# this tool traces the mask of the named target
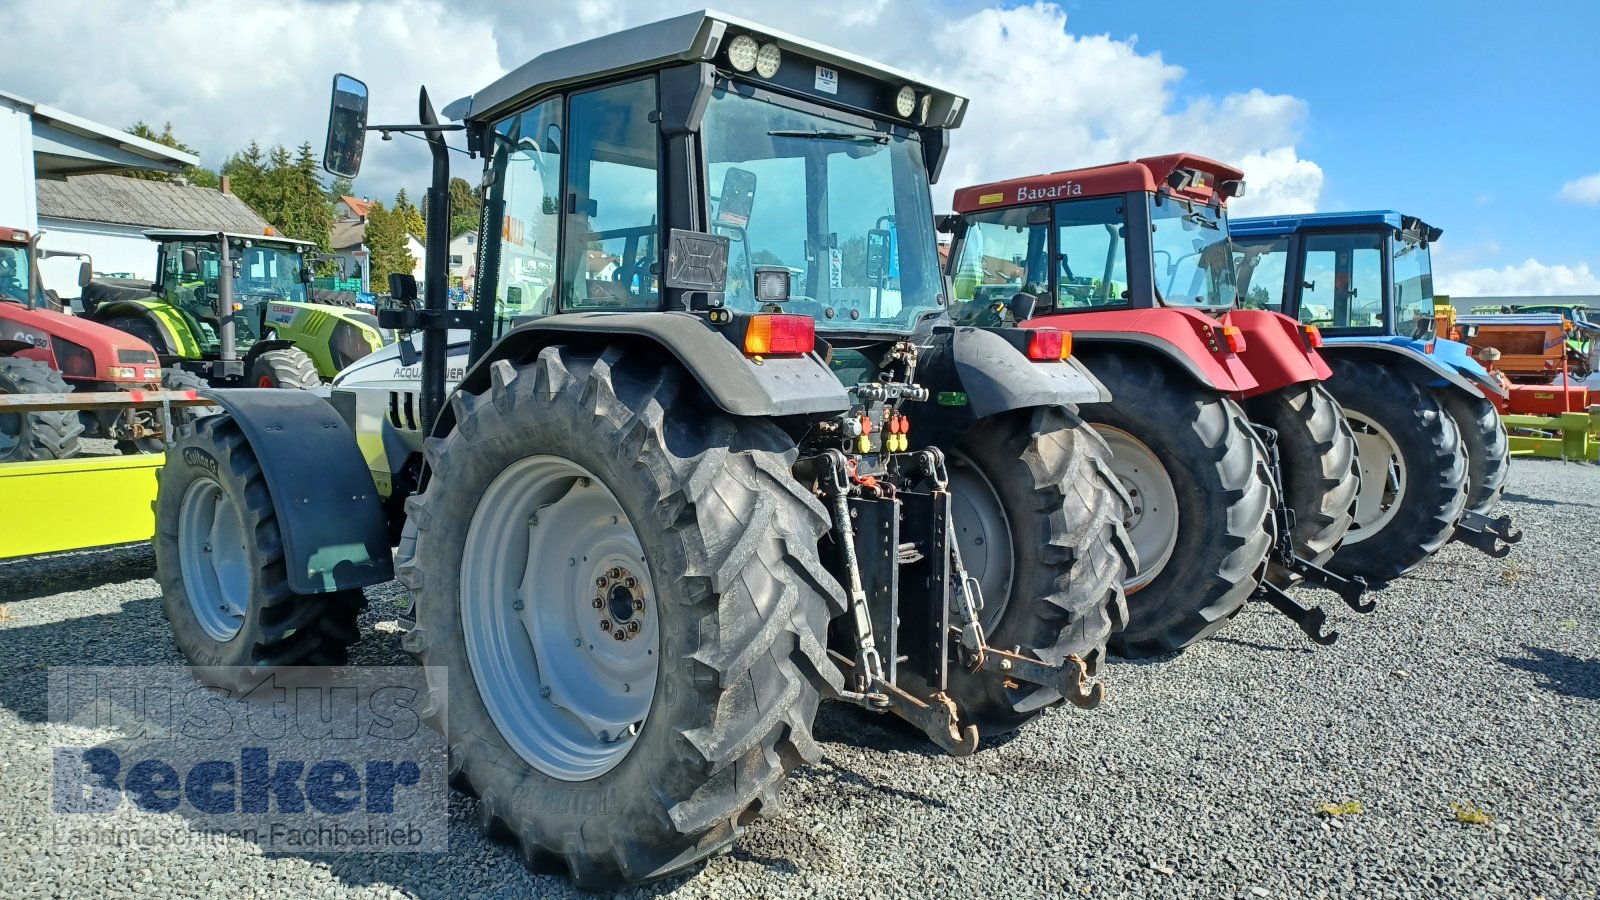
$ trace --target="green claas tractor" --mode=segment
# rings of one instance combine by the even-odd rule
[[[311,388],[389,341],[375,316],[347,307],[310,302],[310,243],[273,234],[253,235],[217,232],[148,230],[145,236],[158,243],[158,283],[131,280],[94,280],[82,290],[84,310],[95,320],[139,336],[154,346],[164,365],[192,370],[214,386]]]
[[[1134,559],[1104,442],[1076,416],[1074,404],[1109,399],[1057,330],[956,327],[938,261],[929,190],[967,101],[924,80],[739,19],[697,12],[542,54],[437,116],[423,92],[418,124],[367,125],[365,84],[337,75],[325,162],[336,175],[355,176],[367,131],[423,133],[433,154],[425,298],[409,276],[394,276],[381,321],[402,339],[344,373],[329,392],[218,390],[207,393],[226,412],[205,418],[168,454],[157,503],[157,560],[166,613],[186,658],[226,681],[279,665],[343,662],[364,588],[399,575],[411,593],[414,622],[403,645],[429,668],[432,693],[416,706],[445,733],[454,783],[479,797],[480,821],[534,867],[564,870],[585,888],[648,881],[695,866],[775,807],[789,770],[819,755],[811,723],[824,696],[901,718],[956,755],[1066,702],[1093,707],[1103,693],[1090,679],[1127,612],[1121,584]],[[446,281],[450,165],[444,133],[456,131],[483,162],[484,203],[473,309],[450,309]]]

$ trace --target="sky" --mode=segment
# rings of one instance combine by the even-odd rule
[[[1218,0],[1199,6],[1166,0],[1071,0],[1026,4],[957,0],[726,0],[727,11],[915,72],[969,95],[973,103],[933,197],[942,210],[956,186],[1182,150],[1214,156],[1246,171],[1248,194],[1234,205],[1234,215],[1388,208],[1418,215],[1446,232],[1434,251],[1439,291],[1455,295],[1600,293],[1600,152],[1600,59],[1591,37],[1600,30],[1600,5],[1589,0],[1545,0],[1515,8],[1482,0],[1310,3]],[[702,6],[674,0],[281,0],[269,3],[149,0],[119,16],[109,0],[0,0],[0,89],[113,125],[165,121],[213,167],[248,142],[321,145],[331,75],[346,70],[372,86],[374,121],[414,119],[417,86],[426,84],[437,106],[469,93],[543,50]],[[421,144],[398,138],[369,146],[357,191],[387,201],[399,187],[420,195],[428,168]],[[458,172],[475,166],[457,154]]]

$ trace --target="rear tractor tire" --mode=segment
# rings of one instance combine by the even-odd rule
[[[1353,523],[1360,483],[1354,435],[1337,401],[1321,383],[1300,383],[1248,399],[1244,405],[1251,421],[1274,429],[1278,436],[1279,469],[1285,503],[1294,514],[1295,523],[1291,536],[1297,556],[1319,566],[1332,557]],[[1269,565],[1269,578],[1279,587],[1288,587],[1294,579],[1276,560]]]
[[[356,619],[365,600],[360,589],[301,596],[290,591],[277,515],[257,457],[238,425],[226,413],[205,417],[183,431],[162,469],[156,506],[155,551],[164,607],[178,646],[203,682],[225,687],[242,687],[270,670],[291,666],[338,666],[348,661],[348,649],[360,638]]]
[[[1489,516],[1503,495],[1510,466],[1510,449],[1508,432],[1494,404],[1485,397],[1477,397],[1454,387],[1434,388],[1434,397],[1457,425],[1467,457],[1467,511]]]
[[[0,414],[0,462],[12,462],[71,458],[79,453],[79,439],[85,430],[76,411],[43,411],[24,413]],[[19,357],[0,357],[0,394],[65,394],[72,390],[60,373],[43,362]]]
[[[1116,399],[1109,403],[1083,406],[1083,416],[1109,443],[1112,469],[1131,500],[1126,526],[1138,556],[1138,568],[1126,584],[1129,624],[1111,639],[1110,650],[1127,658],[1149,657],[1182,649],[1221,629],[1255,592],[1265,572],[1274,534],[1271,473],[1240,406],[1152,357],[1135,353],[1097,353],[1085,361]]]
[[[772,811],[790,769],[819,755],[810,730],[822,690],[842,688],[842,677],[824,651],[827,622],[843,609],[843,593],[819,562],[816,543],[828,526],[823,507],[792,477],[793,442],[769,421],[732,419],[716,410],[678,369],[611,347],[601,354],[550,346],[531,363],[494,362],[485,391],[453,395],[454,428],[426,443],[427,487],[408,502],[408,536],[402,541],[398,570],[415,597],[417,621],[405,644],[421,663],[448,673],[448,684],[433,684],[425,716],[448,712],[445,728],[454,784],[479,797],[480,823],[489,834],[514,842],[530,868],[564,870],[583,889],[661,879],[728,847],[752,818]]]
[[[1342,545],[1327,562],[1327,568],[1346,577],[1361,576],[1376,586],[1389,583],[1422,563],[1449,540],[1466,503],[1467,459],[1458,427],[1433,396],[1395,368],[1371,362],[1336,358],[1329,361],[1335,373],[1327,383],[1355,432],[1362,475],[1356,518]]]
[[[1132,543],[1123,525],[1128,501],[1111,470],[1109,452],[1103,440],[1076,416],[1062,409],[1045,407],[1008,413],[980,422],[950,456],[949,465],[957,541],[965,569],[981,584],[985,607],[978,613],[988,644],[1060,666],[1070,655],[1083,660],[1091,676],[1099,673],[1110,636],[1125,627],[1128,613],[1122,583],[1137,568]],[[983,738],[1014,731],[1064,700],[1056,690],[1011,682],[956,666],[949,670],[948,685],[963,721],[976,724]]]
[[[321,379],[310,356],[297,347],[263,352],[253,360],[247,375],[246,384],[252,387],[297,389],[310,390],[321,386]]]

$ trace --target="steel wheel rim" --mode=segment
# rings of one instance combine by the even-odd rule
[[[248,550],[242,516],[233,500],[216,480],[202,476],[186,489],[180,505],[178,537],[185,592],[193,615],[208,637],[222,643],[232,641],[242,629],[247,612],[251,581]]]
[[[1180,527],[1178,503],[1175,487],[1159,457],[1142,442],[1127,432],[1106,425],[1095,425],[1095,430],[1106,440],[1111,452],[1110,468],[1129,495],[1131,505],[1123,521],[1138,558],[1138,569],[1124,581],[1125,591],[1132,592],[1147,586],[1162,572],[1172,557]]]
[[[986,632],[996,629],[1007,605],[1014,572],[1015,558],[1010,524],[997,490],[982,470],[963,454],[953,453],[950,458],[949,478],[952,497],[952,518],[962,562],[969,575],[979,583],[984,603],[978,619]]]
[[[1408,470],[1391,434],[1374,420],[1363,414],[1346,408],[1345,413],[1355,437],[1361,477],[1354,520],[1344,540],[1345,546],[1358,543],[1378,533],[1391,522],[1397,513],[1408,486]]]
[[[660,635],[657,597],[637,532],[611,491],[589,471],[560,456],[542,455],[519,460],[504,469],[487,487],[470,523],[461,561],[460,600],[464,640],[478,693],[504,741],[530,766],[561,781],[580,781],[600,776],[618,765],[631,749],[649,711],[659,672]]]

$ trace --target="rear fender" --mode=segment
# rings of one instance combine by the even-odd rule
[[[307,391],[243,389],[203,390],[202,395],[222,406],[241,428],[261,467],[280,527],[289,587],[297,594],[325,593],[382,583],[394,577],[386,519],[381,500],[350,428],[327,400]]]
[[[1109,310],[1040,316],[1025,323],[1029,327],[1055,327],[1072,332],[1074,351],[1084,350],[1090,358],[1094,353],[1139,348],[1165,358],[1204,386],[1223,393],[1242,393],[1256,390],[1256,380],[1239,356],[1227,350],[1216,321],[1195,310],[1166,307],[1145,309]]]
[[[920,354],[915,380],[930,392],[929,402],[906,408],[915,425],[910,434],[917,447],[933,445],[947,448],[959,442],[978,421],[1006,412],[1043,406],[1073,406],[1109,401],[1110,393],[1081,361],[1074,358],[1049,362],[1028,360],[1003,334],[975,327],[935,327],[930,345]],[[1026,335],[1026,331],[1012,330],[1015,334]]]
[[[531,362],[548,345],[569,345],[599,349],[608,345],[620,345],[629,350],[661,352],[676,360],[698,383],[719,409],[734,416],[765,417],[837,413],[850,408],[845,388],[816,353],[798,357],[767,357],[759,366],[702,317],[680,312],[652,313],[574,313],[534,319],[509,331],[465,373],[461,388],[477,394],[488,389],[490,365],[504,358],[519,363]],[[440,434],[451,418],[447,407],[439,422]]]
[[[1447,365],[1439,359],[1406,345],[1409,341],[1398,343],[1373,340],[1339,339],[1325,340],[1322,352],[1325,357],[1355,359],[1393,367],[1403,372],[1417,384],[1427,387],[1453,386],[1479,398],[1485,397],[1485,385],[1496,395],[1503,395],[1499,386],[1485,375],[1481,382],[1470,380],[1454,367]]]
[[[1241,329],[1245,340],[1245,350],[1238,355],[1257,382],[1257,388],[1241,392],[1245,398],[1304,382],[1325,380],[1333,374],[1317,351],[1309,346],[1297,321],[1285,315],[1265,310],[1231,310],[1224,321]]]
[[[169,304],[159,300],[141,301],[119,301],[101,303],[95,310],[92,320],[116,328],[118,320],[139,319],[147,323],[160,338],[160,344],[153,347],[158,356],[165,358],[198,359],[203,355],[200,342],[184,313]]]

